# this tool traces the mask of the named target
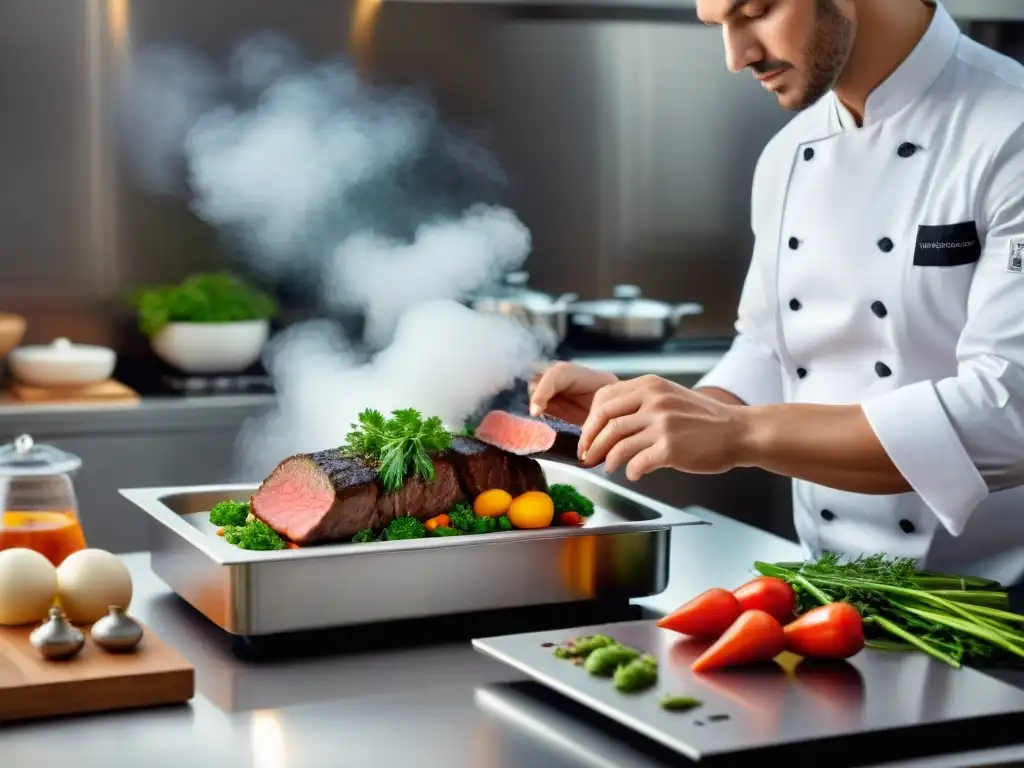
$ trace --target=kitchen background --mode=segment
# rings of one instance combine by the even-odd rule
[[[381,6],[326,0],[220,0],[208,3],[169,3],[163,0],[7,0],[0,5],[0,264],[0,310],[28,318],[25,343],[45,343],[58,336],[115,347],[119,355],[118,376],[145,383],[152,356],[123,300],[127,291],[140,285],[177,281],[191,272],[232,265],[229,252],[212,229],[191,213],[185,201],[144,193],[129,176],[108,107],[134,52],[157,42],[183,44],[215,57],[250,33],[271,29],[299,41],[314,58],[348,50],[383,83],[428,85],[447,120],[484,134],[510,177],[504,200],[531,230],[534,248],[527,264],[532,287],[556,293],[572,290],[585,299],[608,297],[616,284],[632,283],[657,300],[701,302],[704,315],[686,320],[672,355],[622,362],[625,375],[650,368],[689,385],[728,340],[750,251],[749,200],[752,168],[765,142],[789,119],[752,79],[726,72],[719,32],[697,23],[692,1],[523,3],[385,1]],[[267,395],[184,397],[153,390],[133,409],[61,408],[14,405],[0,407],[0,432],[4,442],[25,431],[83,457],[76,483],[84,526],[92,544],[116,551],[145,549],[144,525],[116,492],[117,487],[214,483],[232,480],[232,445],[243,420],[267,408]],[[754,471],[707,479],[660,473],[643,481],[638,489],[676,505],[699,504],[793,538],[788,482]],[[963,0],[946,3],[969,35],[1024,61],[1024,5],[1016,0]]]

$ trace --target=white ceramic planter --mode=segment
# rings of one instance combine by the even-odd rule
[[[268,319],[221,323],[169,323],[160,330],[151,341],[152,350],[160,359],[186,373],[193,374],[224,374],[237,373],[246,369],[258,360],[269,337],[270,324]]]

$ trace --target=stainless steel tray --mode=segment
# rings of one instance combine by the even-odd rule
[[[217,537],[206,513],[224,499],[247,500],[257,486],[241,485],[122,489],[120,493],[148,514],[153,570],[179,595],[225,631],[238,635],[254,636],[459,613],[601,599],[629,599],[659,594],[667,585],[671,527],[704,524],[700,519],[621,487],[592,471],[541,461],[549,483],[570,482],[595,503],[595,514],[581,527],[354,545],[348,543],[274,552],[242,551]]]
[[[695,643],[648,620],[479,639],[472,642],[479,651],[512,667],[557,692],[695,761],[731,756],[764,748],[799,745],[821,740],[880,734],[891,744],[895,734],[917,727],[960,724],[976,732],[985,720],[1011,717],[1018,726],[1024,718],[1024,691],[970,668],[956,670],[923,654],[866,650],[844,664],[808,662],[791,656],[780,664],[694,675],[688,667],[708,645]],[[659,662],[658,686],[640,694],[627,695],[617,692],[610,681],[593,677],[580,667],[555,657],[546,643],[561,643],[575,636],[603,633],[618,641],[655,655]],[[666,693],[694,696],[705,704],[687,713],[665,712],[657,702]]]

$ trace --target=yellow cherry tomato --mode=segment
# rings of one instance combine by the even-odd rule
[[[534,529],[550,527],[554,517],[554,505],[552,499],[545,493],[538,491],[530,491],[519,496],[512,501],[507,513],[510,521],[515,528],[522,529]]]
[[[477,517],[501,517],[507,513],[513,501],[512,495],[501,489],[486,490],[475,498],[473,505],[473,511]]]

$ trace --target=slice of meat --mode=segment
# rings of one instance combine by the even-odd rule
[[[251,512],[278,533],[299,544],[306,545],[349,538],[362,528],[374,527],[378,516],[377,506],[379,491],[377,471],[358,460],[341,456],[337,450],[332,449],[310,454],[296,455],[282,461],[264,481],[252,498]]]
[[[434,477],[431,482],[414,473],[407,476],[402,488],[392,493],[382,494],[377,497],[377,517],[372,528],[384,527],[398,516],[410,515],[422,521],[450,511],[455,504],[465,499],[454,469],[449,459],[444,457],[435,457],[433,461],[434,469]]]
[[[471,500],[484,491],[499,488],[505,490],[513,496],[532,490],[548,491],[547,483],[542,469],[538,462],[530,458],[511,454],[473,438],[461,436],[454,438],[448,455],[465,497]]]
[[[474,432],[477,439],[510,453],[522,456],[549,454],[571,461],[576,461],[578,444],[581,436],[581,428],[557,418],[547,417],[536,418],[512,414],[504,411],[491,411],[484,418]]]

